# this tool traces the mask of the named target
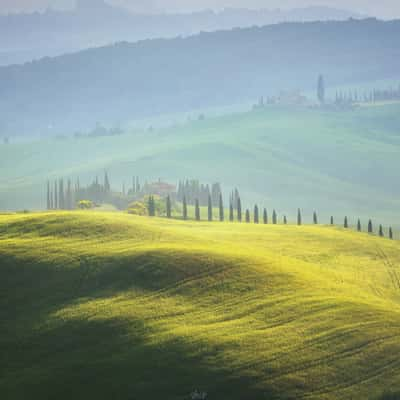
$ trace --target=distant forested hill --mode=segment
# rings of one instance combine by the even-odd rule
[[[149,8],[138,9],[138,4],[134,4],[136,13],[101,0],[76,0],[76,8],[69,10],[57,10],[49,9],[41,13],[0,15],[0,65],[7,65],[26,62],[46,56],[55,56],[84,49],[90,47],[101,46],[121,41],[135,41],[152,38],[167,38],[197,34],[201,31],[213,31],[238,27],[260,26],[283,22],[294,21],[303,22],[307,21],[344,20],[351,18],[363,18],[363,16],[353,12],[329,7],[309,7],[286,10],[272,10],[226,9],[219,11],[207,10],[190,13],[183,13],[175,14],[171,13],[147,14]]]
[[[3,133],[27,133],[42,132],[50,125],[58,132],[93,126],[94,122],[114,123],[138,117],[156,115],[160,113],[192,110],[197,108],[224,105],[264,95],[272,94],[279,90],[296,88],[307,89],[314,87],[318,74],[324,73],[328,85],[400,77],[400,21],[384,22],[372,19],[362,21],[298,23],[291,23],[201,34],[187,38],[149,40],[136,43],[123,43],[53,58],[49,58],[19,66],[0,67],[0,108],[1,112],[0,129]]]

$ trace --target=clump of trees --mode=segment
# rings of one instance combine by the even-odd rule
[[[126,207],[128,213],[136,215],[161,216],[171,218],[181,212],[183,221],[189,219],[188,206],[194,206],[194,218],[197,222],[202,220],[202,207],[207,208],[207,220],[210,222],[214,220],[214,213],[220,222],[225,221],[225,210],[223,194],[219,183],[212,184],[211,186],[202,184],[195,180],[178,182],[178,192],[173,191],[174,186],[160,182],[141,185],[138,177],[132,178],[132,184],[127,193],[124,184],[121,192],[112,192],[109,175],[105,172],[102,184],[97,177],[93,182],[85,187],[81,187],[79,179],[74,183],[69,179],[60,179],[53,182],[47,181],[47,210],[59,209],[63,210],[82,209],[89,209],[95,207],[99,203],[109,200],[116,196],[126,202],[131,198]],[[233,222],[242,222],[243,216],[242,201],[238,189],[234,189],[229,195],[228,221]],[[244,218],[246,223],[263,224],[269,224],[269,214],[266,208],[260,209],[259,205],[255,204],[251,215],[250,209],[245,209]],[[273,225],[278,225],[278,213],[274,208],[271,215],[271,221]],[[301,226],[303,222],[302,211],[298,208],[297,215],[297,225]],[[368,234],[374,234],[373,224],[371,218],[366,226]],[[383,225],[379,225],[376,234],[381,237],[385,237],[385,230]],[[314,225],[320,224],[318,215],[315,210],[312,214],[312,221]],[[362,232],[362,221],[358,218],[354,227],[358,232]],[[394,239],[394,233],[392,227],[388,227],[387,234],[388,239]],[[349,219],[346,215],[342,226],[347,230],[350,226]],[[289,223],[286,215],[282,215],[280,221],[285,225]],[[334,217],[330,216],[330,225],[334,226]]]
[[[336,91],[335,100],[335,104],[340,105],[346,105],[358,103],[372,103],[388,101],[400,101],[400,84],[397,88],[381,89],[375,89],[368,91],[358,90],[356,89],[352,90],[350,89],[346,91],[344,90]]]

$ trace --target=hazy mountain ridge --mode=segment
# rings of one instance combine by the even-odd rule
[[[383,22],[371,19],[359,21],[300,23],[289,23],[256,28],[238,29],[213,33],[205,33],[187,38],[148,40],[132,44],[124,43],[30,63],[25,65],[0,68],[0,105],[2,112],[1,131],[6,134],[43,132],[50,125],[56,128],[58,133],[91,127],[98,121],[105,123],[116,123],[145,116],[152,116],[164,113],[195,110],[199,108],[233,104],[263,95],[273,94],[282,89],[305,88],[313,89],[318,75],[324,72],[330,85],[389,78],[398,78],[400,69],[400,50],[398,46],[400,35],[400,21]]]
[[[289,21],[338,20],[345,20],[349,18],[361,18],[362,16],[353,12],[325,7],[312,7],[289,10],[266,10],[228,9],[218,12],[207,10],[190,14],[161,14],[155,15],[133,14],[124,9],[112,6],[100,0],[90,1],[86,0],[80,2],[75,10],[67,11],[60,11],[48,10],[42,13],[6,15],[0,17],[0,65],[6,65],[16,63],[21,63],[46,56],[54,56],[90,47],[99,46],[121,41],[134,41],[151,38],[185,36],[191,35],[204,31],[212,31],[237,27],[259,26]],[[49,44],[49,34],[53,38]]]

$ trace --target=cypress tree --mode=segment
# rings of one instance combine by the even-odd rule
[[[211,222],[213,221],[213,208],[211,194],[209,194],[208,197],[208,221]]]
[[[54,202],[53,200],[53,196],[51,196],[52,204],[52,209],[58,209],[59,207],[58,196],[58,192],[57,181],[55,181],[54,184]]]
[[[229,218],[230,222],[233,222],[234,220],[234,214],[233,199],[232,199],[230,203],[229,214]]]
[[[155,216],[154,215],[154,201],[152,196],[149,196],[148,201],[148,215],[151,217]]]
[[[286,226],[287,224],[287,219],[286,214],[283,219],[283,222]]]
[[[245,219],[246,219],[246,223],[250,223],[250,212],[247,208],[246,210]]]
[[[53,197],[53,193],[50,189],[50,209],[53,210],[54,208]]]
[[[369,220],[368,225],[368,233],[372,234],[373,232],[373,225],[371,220]]]
[[[379,228],[379,235],[380,237],[384,237],[384,234],[382,225],[380,225]]]
[[[224,220],[224,209],[223,202],[222,193],[220,193],[219,198],[219,218],[222,223]]]
[[[268,209],[264,208],[263,216],[263,220],[264,224],[268,224],[268,215],[267,210]]]
[[[320,103],[323,104],[325,103],[325,86],[324,79],[322,75],[320,75],[318,79],[317,96]]]
[[[254,210],[254,222],[255,224],[259,224],[259,210],[258,205],[255,205]]]
[[[58,201],[59,209],[65,209],[65,203],[64,190],[64,186],[63,179],[60,179],[59,184],[59,190]]]
[[[183,201],[183,220],[187,220],[188,217],[187,212],[187,202],[186,197],[184,194]]]
[[[317,214],[314,210],[313,217],[313,222],[314,224],[318,224],[318,221]]]
[[[277,214],[275,210],[273,210],[273,217],[272,215],[273,224],[277,224]]]
[[[361,232],[362,230],[360,218],[359,220],[358,218],[357,227],[358,232]]]
[[[240,197],[238,197],[237,202],[237,218],[238,222],[242,222],[242,208],[241,201]]]
[[[171,218],[172,214],[171,200],[169,195],[168,194],[166,201],[166,210],[167,218]]]
[[[330,219],[330,224],[333,225],[334,225],[334,219],[332,215]]]
[[[50,210],[51,209],[50,192],[50,183],[48,180],[47,185],[47,210]]]
[[[394,237],[393,235],[393,231],[391,227],[389,229],[389,237],[392,241]]]
[[[111,188],[110,185],[110,184],[107,172],[105,172],[104,181],[104,191],[107,193],[109,193]]]
[[[344,220],[344,228],[348,228],[348,220],[347,215]]]
[[[136,193],[140,193],[141,191],[141,187],[139,179],[139,177],[136,177]]]
[[[201,217],[200,219],[200,208],[199,201],[197,198],[195,201],[195,215],[196,221],[200,221]]]
[[[73,208],[73,201],[72,186],[71,181],[69,178],[67,183],[66,200],[66,207],[68,210],[72,210]]]
[[[298,209],[297,221],[297,225],[300,226],[302,225],[302,220],[301,211],[302,210]]]

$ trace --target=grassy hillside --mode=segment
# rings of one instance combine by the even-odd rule
[[[311,216],[315,208],[326,222],[331,214],[340,219],[347,215],[353,220],[359,216],[363,219],[372,218],[387,225],[399,225],[398,212],[400,208],[399,162],[400,146],[400,104],[372,107],[364,107],[352,112],[326,112],[304,108],[269,107],[265,110],[206,119],[151,132],[135,130],[128,134],[116,137],[52,140],[6,145],[0,144],[0,209],[40,208],[45,206],[46,179],[81,177],[81,182],[92,181],[97,174],[101,178],[107,168],[113,186],[120,189],[124,180],[129,185],[134,174],[149,180],[161,178],[173,182],[186,178],[197,178],[204,182],[221,182],[227,191],[238,186],[246,206],[252,207],[255,201],[269,209],[276,208],[280,214],[286,213],[293,221],[298,207],[304,209],[305,216]]]
[[[400,352],[400,243],[323,226],[272,226],[220,223],[196,223],[134,217],[116,213],[88,213],[13,214],[0,216],[0,395],[8,399],[89,399],[184,399],[195,387],[207,391],[210,399],[319,399],[383,399],[385,390],[390,389],[399,396]]]

